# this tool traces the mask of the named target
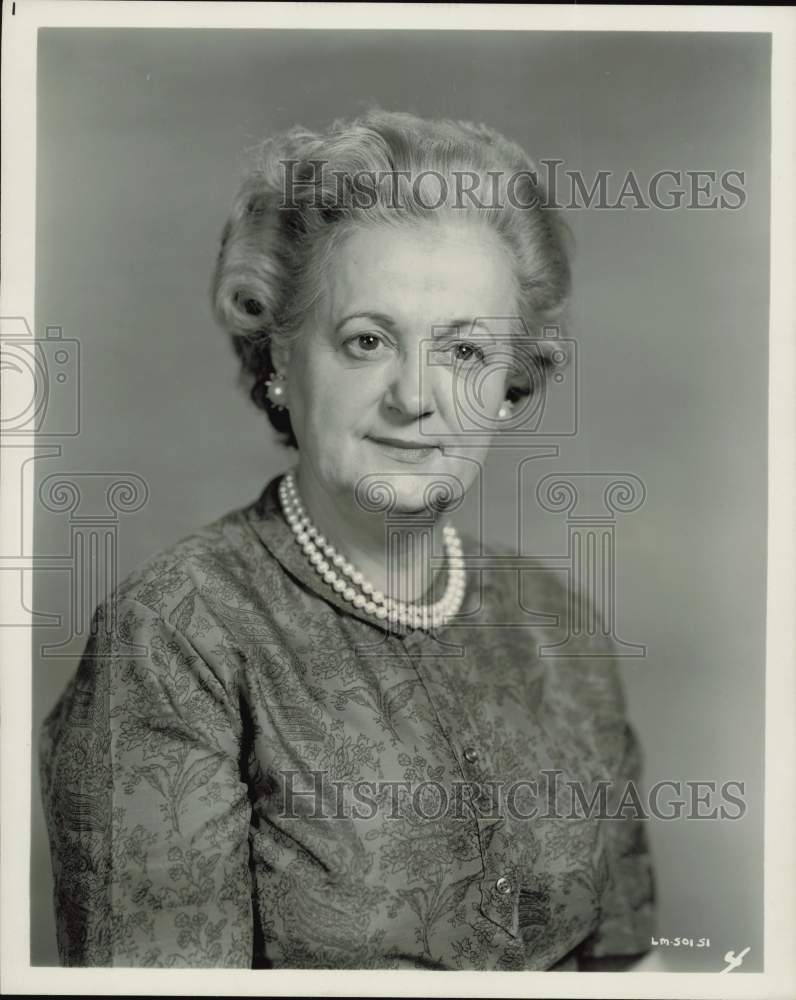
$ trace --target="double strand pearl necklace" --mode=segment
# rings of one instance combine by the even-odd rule
[[[285,518],[303,552],[321,578],[348,602],[381,620],[388,619],[410,628],[428,630],[443,625],[460,610],[465,590],[464,564],[460,540],[453,525],[444,525],[443,535],[448,567],[448,579],[444,596],[432,605],[419,605],[396,600],[375,589],[371,583],[324,538],[312,523],[301,502],[292,472],[287,472],[279,485],[279,497]]]

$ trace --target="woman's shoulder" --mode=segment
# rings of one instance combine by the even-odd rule
[[[508,611],[512,606],[514,610],[559,615],[565,613],[568,607],[568,586],[566,573],[552,566],[542,558],[532,556],[522,553],[519,548],[500,541],[481,540],[472,534],[466,532],[461,535],[465,559],[470,558],[472,567],[477,570],[482,592],[490,596],[497,609],[502,608]]]
[[[465,556],[473,556],[472,565],[478,568],[483,590],[490,594],[497,605],[527,616],[529,620],[535,617],[544,618],[552,628],[551,616],[557,618],[559,626],[572,632],[570,646],[575,654],[575,631],[584,644],[584,651],[614,655],[612,643],[593,597],[584,586],[583,582],[573,575],[571,567],[559,557],[534,556],[522,553],[517,547],[499,542],[486,542],[482,545],[472,536],[465,533],[462,537]],[[583,627],[575,629],[576,622],[569,620],[575,608],[583,618]],[[589,628],[585,624],[587,620],[592,624]]]
[[[269,565],[268,554],[251,530],[246,506],[233,509],[157,550],[140,560],[119,583],[114,592],[115,603],[136,602],[169,619],[179,606],[199,592],[213,592],[221,596],[250,581],[255,566],[260,574]]]
[[[572,575],[569,567],[553,565],[551,560],[521,555],[515,547],[499,543],[482,546],[481,596],[492,619],[516,626],[525,625],[530,650],[536,660],[544,664],[549,690],[558,700],[568,703],[573,712],[620,720],[626,708],[623,683],[615,644],[592,598]],[[465,537],[463,544],[466,553],[473,550],[473,540]]]

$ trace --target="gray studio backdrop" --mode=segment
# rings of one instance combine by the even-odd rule
[[[58,386],[77,394],[80,424],[61,437],[56,421],[77,421],[62,397],[41,437],[51,450],[36,463],[35,610],[62,618],[34,630],[33,736],[74,670],[97,592],[81,589],[93,556],[87,546],[81,569],[74,546],[91,535],[117,557],[102,579],[122,578],[147,555],[256,495],[266,480],[291,462],[236,384],[237,370],[230,348],[210,318],[207,289],[220,231],[241,170],[241,152],[267,133],[300,122],[312,128],[376,102],[383,107],[487,122],[523,143],[537,159],[559,159],[590,183],[600,171],[611,171],[613,191],[631,169],[644,184],[659,170],[744,171],[745,205],[735,210],[676,208],[572,209],[566,213],[577,244],[571,335],[578,342],[578,434],[554,439],[560,454],[526,463],[517,502],[515,482],[524,449],[502,450],[489,459],[482,501],[461,513],[465,530],[482,518],[486,539],[517,545],[527,554],[553,556],[567,552],[567,514],[542,510],[535,484],[550,472],[628,473],[639,478],[647,493],[637,510],[616,516],[617,634],[647,652],[622,661],[632,716],[646,748],[646,784],[664,780],[744,781],[747,812],[737,821],[653,820],[649,826],[658,872],[661,936],[694,938],[694,946],[659,945],[667,969],[719,971],[726,951],[751,947],[742,971],[762,969],[762,916],[769,161],[769,39],[766,35],[589,33],[44,30],[39,32],[36,336],[57,339],[70,377]],[[56,964],[49,861],[34,755],[32,786],[32,962]],[[81,508],[49,488],[61,472],[78,484]],[[107,485],[121,479],[129,482],[107,506]]]

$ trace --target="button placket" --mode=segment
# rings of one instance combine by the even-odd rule
[[[495,815],[495,799],[494,794],[490,794],[490,783],[481,764],[481,755],[474,745],[468,744],[460,752],[463,763],[462,772],[470,790],[473,813],[477,823],[482,841],[485,830],[491,825],[502,822],[502,818],[499,814]]]
[[[484,752],[454,686],[446,672],[448,665],[446,658],[429,655],[429,650],[434,648],[434,638],[415,634],[401,640],[415,666],[436,712],[444,733],[465,781],[472,782],[476,796],[471,805],[471,814],[474,819],[480,847],[483,872],[480,882],[481,901],[479,912],[513,937],[519,937],[519,879],[511,864],[510,839],[504,835],[506,820],[500,807],[499,779],[491,777],[484,765]],[[440,711],[444,705],[448,711]]]
[[[481,887],[481,900],[480,913],[512,936],[519,937],[519,877],[510,865],[501,865],[499,859],[488,859],[486,872]]]
[[[499,779],[490,780],[480,763],[481,755],[475,746],[467,745],[462,755],[466,763],[465,768],[468,773],[479,785],[479,793],[474,804],[474,814],[479,832],[484,872],[481,882],[481,914],[513,936],[519,936],[519,879],[512,863],[512,839],[507,832]]]
[[[467,743],[461,751],[464,776],[473,781],[479,792],[473,803],[473,815],[477,826],[484,870],[481,882],[481,914],[513,936],[519,936],[519,880],[508,859],[510,855],[510,839],[505,835],[506,820],[501,808],[500,784],[496,785],[497,795],[491,788],[493,782],[488,777],[481,763],[482,755],[476,745]]]

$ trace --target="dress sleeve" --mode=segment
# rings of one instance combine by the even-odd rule
[[[618,741],[618,764],[612,778],[618,800],[631,804],[620,819],[600,819],[608,868],[608,881],[602,897],[600,924],[579,950],[579,965],[582,970],[621,969],[623,960],[639,957],[650,949],[654,925],[655,886],[647,829],[648,819],[643,818],[644,813],[634,802],[644,803],[639,784],[642,768],[642,757],[635,731],[627,721],[620,722],[621,735]],[[633,795],[633,789],[638,791],[637,799]]]
[[[43,800],[53,863],[58,948],[62,964],[88,966],[251,967],[253,930],[248,844],[250,803],[241,765],[242,718],[233,686],[207,655],[201,656],[188,638],[152,609],[128,597],[99,606],[93,619],[92,633],[74,678],[45,723],[41,734],[40,755]]]

